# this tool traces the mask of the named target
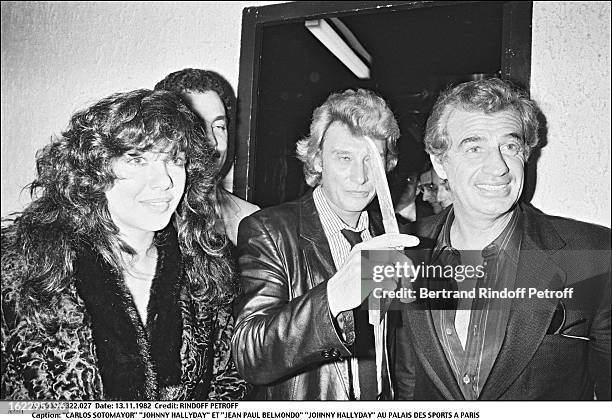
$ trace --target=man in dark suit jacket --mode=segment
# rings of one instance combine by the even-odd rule
[[[361,290],[360,249],[387,249],[416,245],[416,238],[398,234],[375,235],[382,233],[381,223],[365,210],[376,194],[370,164],[370,151],[366,137],[373,139],[380,154],[386,158],[387,170],[392,170],[397,160],[396,143],[399,133],[396,121],[383,99],[362,89],[333,94],[314,113],[309,137],[298,143],[298,156],[303,162],[307,182],[316,189],[297,201],[262,210],[244,219],[239,227],[238,252],[243,293],[235,302],[236,327],[232,341],[233,355],[240,373],[251,383],[260,385],[258,398],[274,400],[332,400],[392,398],[386,342],[386,321],[370,327],[367,320],[367,311],[357,311],[371,290]]]
[[[522,92],[497,78],[465,83],[445,92],[438,98],[427,124],[425,143],[435,169],[442,179],[447,179],[454,196],[453,206],[419,224],[418,231],[427,264],[479,265],[485,275],[470,283],[457,279],[437,280],[421,278],[416,289],[439,290],[441,283],[447,290],[459,292],[482,288],[516,293],[495,299],[478,293],[442,302],[429,296],[407,305],[403,314],[404,326],[397,336],[400,356],[397,367],[401,383],[397,394],[402,398],[424,400],[482,399],[553,400],[610,399],[610,229],[544,214],[525,204],[517,204],[523,188],[524,163],[538,141],[537,106]]]

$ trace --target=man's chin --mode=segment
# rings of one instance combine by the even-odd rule
[[[500,217],[510,212],[515,208],[516,202],[510,201],[506,201],[508,202],[489,203],[489,205],[480,208],[480,213],[492,216]]]
[[[349,211],[360,212],[364,210],[370,203],[373,200],[374,196],[373,196],[368,195],[362,196],[349,195],[344,197],[344,207]]]

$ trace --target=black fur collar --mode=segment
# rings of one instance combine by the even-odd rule
[[[99,254],[86,247],[80,251],[75,264],[75,273],[77,289],[91,318],[94,342],[104,389],[104,399],[133,400],[144,400],[157,399],[161,388],[179,384],[181,377],[181,346],[182,324],[179,297],[182,281],[182,266],[175,230],[170,228],[164,241],[158,248],[158,261],[147,310],[147,325],[143,324],[122,277],[112,270]]]

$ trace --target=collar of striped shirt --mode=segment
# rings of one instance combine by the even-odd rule
[[[369,217],[367,211],[362,211],[358,221],[357,226],[353,228],[344,223],[341,219],[332,209],[325,195],[321,186],[317,186],[313,193],[313,198],[324,232],[329,244],[330,250],[336,269],[339,269],[350,252],[351,246],[348,241],[342,234],[342,229],[349,229],[357,232],[361,232],[361,237],[364,241],[371,238],[369,230]]]

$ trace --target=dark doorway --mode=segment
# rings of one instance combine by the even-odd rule
[[[331,92],[360,87],[375,90],[388,101],[397,118],[402,134],[399,144],[401,161],[389,177],[392,192],[398,192],[408,171],[422,169],[428,160],[421,144],[425,121],[437,94],[448,85],[490,75],[508,78],[528,88],[531,44],[531,2],[336,2],[298,2],[286,4],[244,9],[239,88],[238,142],[235,175],[235,192],[263,207],[273,205],[296,198],[306,190],[301,164],[295,157],[295,142],[308,134],[312,112]],[[339,17],[372,56],[370,79],[359,79],[304,27],[305,19]]]

